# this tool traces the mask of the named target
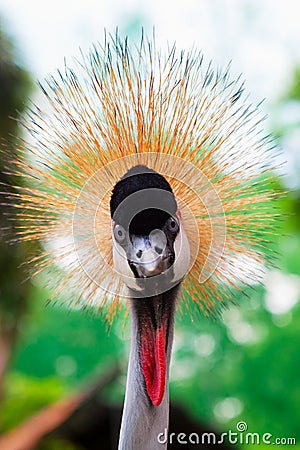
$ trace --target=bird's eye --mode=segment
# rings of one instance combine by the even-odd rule
[[[179,226],[178,222],[175,218],[171,217],[168,221],[168,226],[169,230],[173,233],[177,233],[179,230]]]
[[[114,229],[114,235],[116,240],[120,243],[121,243],[125,240],[125,236],[126,236],[125,230],[121,225],[117,224]]]

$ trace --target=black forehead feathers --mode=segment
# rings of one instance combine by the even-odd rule
[[[146,234],[153,229],[162,227],[167,219],[177,211],[177,204],[171,187],[167,180],[157,172],[142,165],[137,165],[129,170],[115,185],[111,196],[110,205],[111,216],[115,222],[121,224],[131,232],[137,234]]]
[[[152,230],[158,229],[162,229],[166,222],[169,218],[170,214],[160,209],[148,208],[136,214],[131,221],[129,227],[129,233],[137,235],[149,235]]]

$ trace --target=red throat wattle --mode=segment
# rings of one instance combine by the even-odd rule
[[[166,344],[167,324],[162,324],[156,329],[154,329],[152,323],[147,324],[142,328],[141,335],[141,365],[148,395],[154,406],[159,406],[162,401],[164,395],[166,382]]]

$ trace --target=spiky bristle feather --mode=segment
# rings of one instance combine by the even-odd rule
[[[271,140],[263,134],[261,111],[244,101],[243,85],[238,81],[230,81],[228,70],[221,73],[214,73],[209,64],[205,69],[202,54],[196,52],[178,53],[174,47],[164,56],[154,50],[153,42],[143,39],[139,48],[129,49],[127,42],[117,36],[108,40],[103,47],[96,47],[77,64],[76,73],[66,66],[63,73],[59,72],[41,87],[48,101],[44,111],[35,106],[23,123],[32,137],[19,147],[18,158],[14,163],[16,174],[25,177],[26,187],[17,188],[19,215],[18,232],[21,240],[40,240],[43,245],[43,252],[31,260],[36,271],[58,267],[57,295],[66,289],[72,304],[90,304],[102,308],[108,298],[108,316],[110,321],[119,308],[119,297],[126,296],[126,290],[121,280],[112,268],[112,247],[109,202],[113,186],[133,165],[144,164],[162,174],[169,182],[179,203],[182,219],[190,242],[192,257],[191,268],[183,283],[183,290],[207,314],[219,310],[230,297],[230,287],[238,287],[246,279],[256,281],[258,272],[252,268],[264,261],[264,247],[273,228],[273,217],[268,203],[275,197],[268,183],[274,164]]]

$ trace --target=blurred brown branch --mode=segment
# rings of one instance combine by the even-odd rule
[[[40,448],[39,444],[43,442],[43,438],[62,439],[73,444],[81,449],[90,450],[117,450],[122,408],[121,405],[113,405],[103,399],[103,388],[115,381],[120,374],[119,366],[114,366],[94,382],[90,381],[89,386],[78,393],[57,402],[43,409],[11,431],[4,435],[0,436],[0,450],[31,450]],[[179,405],[171,405],[170,414],[170,433],[178,434],[184,432],[188,434],[195,433],[200,436],[204,433],[214,433],[218,438],[218,432],[205,424],[194,421]],[[180,450],[182,445],[175,440],[168,446],[174,450]],[[196,448],[209,449],[215,447],[213,443],[199,444]],[[229,450],[230,446],[224,443],[218,445],[222,450]],[[194,448],[194,444],[188,444],[184,447],[188,450]]]
[[[56,403],[42,410],[15,429],[0,438],[0,450],[30,450],[34,449],[42,437],[49,433],[53,430],[65,420],[80,404],[87,396],[89,392],[84,392],[84,393],[76,395]]]
[[[116,365],[106,373],[96,382],[81,392],[59,401],[43,409],[11,431],[4,435],[0,436],[0,450],[30,450],[34,449],[42,438],[50,433],[57,428],[71,416],[80,406],[84,408],[85,401],[93,397],[97,394],[101,394],[103,388],[114,380],[119,373],[119,369]]]

